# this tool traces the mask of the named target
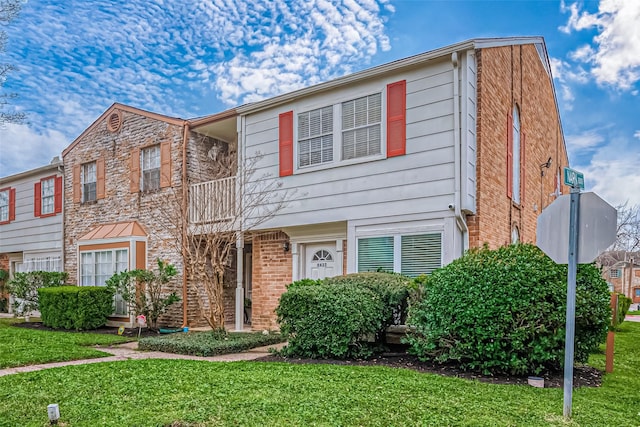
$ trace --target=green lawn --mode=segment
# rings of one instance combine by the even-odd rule
[[[0,377],[0,426],[46,426],[46,406],[51,403],[59,403],[63,426],[217,426],[222,425],[285,426],[494,426],[640,426],[638,391],[640,387],[640,323],[625,322],[616,337],[616,372],[605,377],[602,387],[577,389],[574,393],[574,418],[569,424],[562,420],[562,389],[536,389],[531,387],[495,385],[383,367],[362,367],[248,362],[226,363],[168,360],[143,360],[74,366]],[[604,355],[592,357],[593,366],[604,367]]]
[[[4,368],[53,362],[102,357],[110,355],[87,346],[102,345],[131,341],[130,338],[113,335],[81,333],[51,332],[12,327],[11,324],[17,321],[13,319],[0,319],[0,368]],[[0,425],[2,425],[2,417],[0,417]]]

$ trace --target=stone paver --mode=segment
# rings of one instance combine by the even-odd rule
[[[92,359],[87,359],[43,364],[26,366],[12,368],[0,369],[0,377],[7,375],[41,370],[65,366],[107,362],[121,361],[143,359],[177,359],[196,360],[214,362],[228,362],[254,360],[270,354],[269,348],[281,349],[285,343],[251,349],[246,352],[207,357],[194,356],[177,354],[154,351],[141,351],[137,350],[138,342],[125,343],[125,344],[106,347],[96,347],[96,349],[112,355],[107,357]]]

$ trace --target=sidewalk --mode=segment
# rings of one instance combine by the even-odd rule
[[[95,363],[121,361],[141,359],[181,359],[196,360],[214,362],[228,362],[254,360],[270,354],[268,349],[272,348],[279,349],[283,347],[285,343],[255,348],[241,353],[237,353],[208,357],[203,357],[177,354],[154,351],[137,351],[138,342],[130,342],[124,344],[107,347],[95,347],[96,349],[112,355],[107,357],[69,361],[17,367],[4,369],[0,369],[0,376],[15,374],[72,365],[78,365]]]

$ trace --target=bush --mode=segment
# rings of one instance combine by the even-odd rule
[[[35,271],[37,272],[15,273],[13,278],[8,283],[9,292],[16,298],[13,305],[14,313],[19,316],[28,316],[31,312],[39,310],[38,297],[38,289],[47,287],[62,286],[66,283],[68,276],[67,272],[57,272]]]
[[[94,329],[106,324],[107,318],[113,311],[113,290],[105,287],[74,286],[56,287],[38,289],[40,305],[41,318],[44,325],[58,329],[72,329],[79,330]]]
[[[616,317],[613,323],[613,329],[617,329],[620,324],[624,322],[627,313],[632,303],[632,299],[622,294],[617,294],[618,298],[617,302],[618,302],[616,313]]]
[[[411,307],[408,323],[415,327],[415,331],[408,339],[413,353],[423,360],[457,363],[461,368],[487,373],[500,372],[520,375],[560,369],[564,355],[567,265],[557,265],[534,245],[518,244],[491,250],[487,248],[472,250],[445,267],[435,271],[426,282],[423,298]],[[597,349],[600,343],[604,342],[610,319],[609,296],[606,283],[594,265],[580,265],[577,274],[575,361],[586,362],[589,354]]]
[[[229,333],[222,331],[212,331],[208,332],[189,333],[187,334],[181,333],[177,333],[164,336],[152,337],[144,338],[139,341],[139,349],[143,350],[156,351],[201,356],[205,357],[240,352],[248,350],[252,348],[280,343],[284,341],[283,335],[277,334],[249,333]]]
[[[312,358],[365,358],[374,354],[374,344],[366,341],[366,336],[375,336],[383,326],[385,307],[379,295],[366,288],[351,284],[343,284],[329,285],[314,285],[291,286],[281,297],[276,311],[282,334],[288,337],[288,344],[282,351],[283,356],[294,356]]]
[[[368,273],[357,273],[323,279],[325,280],[321,283],[328,285],[345,284],[350,284],[364,287],[376,293],[381,299],[384,305],[383,323],[383,328],[393,324],[403,324],[407,316],[407,303],[412,280],[405,276],[399,274],[378,272],[372,272]]]

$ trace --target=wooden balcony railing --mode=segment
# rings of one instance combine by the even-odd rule
[[[236,177],[229,177],[221,179],[194,184],[190,185],[189,200],[189,219],[191,224],[205,224],[231,220],[235,218],[236,202]]]

